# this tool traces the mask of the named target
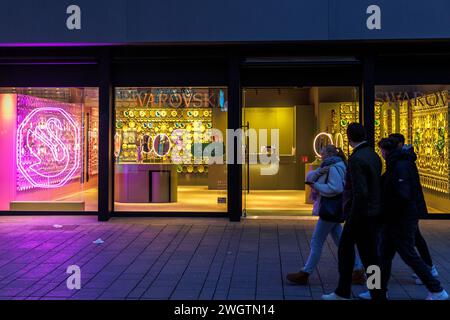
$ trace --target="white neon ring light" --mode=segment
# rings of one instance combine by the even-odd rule
[[[316,145],[317,141],[320,137],[325,136],[330,140],[331,144],[334,144],[332,135],[328,133],[324,132],[320,132],[322,133],[317,134],[315,138],[313,143],[313,147],[315,155],[319,158],[321,158],[321,156],[317,149]]]

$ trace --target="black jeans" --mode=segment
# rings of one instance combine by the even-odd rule
[[[355,257],[355,244],[357,248],[366,271],[370,265],[380,265],[380,261],[377,246],[378,230],[379,232],[378,224],[370,218],[363,217],[356,220],[350,220],[345,223],[341,236],[338,251],[339,277],[339,281],[335,293],[340,296],[346,298],[351,298],[352,275]],[[373,300],[385,299],[385,296],[381,290],[371,290],[371,295]]]
[[[392,261],[397,251],[401,258],[413,271],[414,271],[430,292],[439,292],[443,290],[439,281],[432,276],[429,266],[424,262],[415,249],[415,241],[418,230],[418,219],[403,219],[400,221],[388,223],[384,226],[382,241],[382,262],[381,266],[382,278],[382,288],[386,291],[391,273]]]
[[[417,230],[415,240],[415,245],[420,256],[425,263],[431,268],[433,265],[432,259],[426,242],[421,233],[419,228],[417,228]]]

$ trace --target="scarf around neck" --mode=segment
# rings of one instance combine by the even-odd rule
[[[323,160],[321,164],[322,169],[324,167],[330,166],[343,161],[340,157],[336,156],[333,156]]]

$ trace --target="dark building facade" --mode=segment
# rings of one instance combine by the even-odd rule
[[[336,144],[350,154],[345,132],[347,124],[356,121],[365,124],[371,145],[393,132],[402,133],[418,154],[418,166],[431,218],[448,218],[450,205],[449,104],[450,76],[450,23],[445,14],[450,8],[448,1],[430,0],[425,7],[418,1],[291,1],[198,1],[189,4],[178,0],[152,2],[140,0],[86,1],[22,1],[4,4],[0,16],[0,145],[3,152],[0,165],[0,214],[95,214],[103,221],[112,216],[194,216],[227,217],[236,222],[243,216],[309,215],[311,211],[308,188],[304,183],[306,172],[318,164],[320,147],[328,143]],[[251,144],[251,132],[257,133],[256,146]],[[244,138],[237,139],[236,132],[244,133]],[[268,137],[262,138],[260,132],[268,132]]]

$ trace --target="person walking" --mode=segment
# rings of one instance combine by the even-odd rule
[[[310,276],[316,268],[320,260],[323,246],[326,239],[330,234],[337,247],[338,246],[342,230],[342,194],[344,190],[345,178],[347,167],[345,153],[333,145],[328,145],[321,151],[322,162],[319,168],[308,173],[306,179],[306,183],[311,186],[314,202],[312,214],[319,217],[312,236],[310,248],[310,253],[306,263],[300,272],[287,274],[287,280],[295,284],[302,285],[306,285]],[[358,284],[366,283],[365,272],[358,255],[355,261],[354,269],[352,277],[353,283]],[[327,201],[334,201],[339,208],[331,208],[331,212],[327,212],[323,206],[328,206]]]
[[[448,294],[442,287],[438,279],[433,276],[430,269],[415,250],[415,239],[417,234],[419,217],[418,203],[422,201],[420,178],[415,164],[415,160],[411,153],[405,152],[398,148],[398,140],[391,138],[384,138],[378,143],[383,157],[386,161],[386,170],[382,178],[382,191],[383,233],[381,247],[381,278],[382,292],[386,292],[391,272],[392,261],[397,251],[403,261],[410,267],[429,290],[427,300],[448,300]]]
[[[346,130],[349,143],[353,149],[352,154],[349,159],[345,188],[343,195],[343,208],[346,219],[343,229],[338,250],[339,272],[339,284],[333,293],[322,295],[323,300],[346,300],[351,298],[352,273],[355,257],[355,245],[356,245],[365,269],[372,265],[379,265],[379,257],[377,247],[377,234],[379,229],[380,201],[381,196],[380,181],[382,166],[381,160],[374,150],[367,142],[365,129],[360,123],[351,123]],[[380,290],[370,290],[372,299],[377,300],[386,299]]]
[[[415,246],[419,254],[419,255],[426,264],[430,270],[433,277],[437,278],[439,275],[437,269],[434,265],[432,259],[428,246],[425,240],[420,231],[419,225],[418,225],[416,234],[415,239]],[[398,133],[393,133],[388,136],[388,138],[394,139],[397,146],[397,149],[401,151],[410,155],[411,159],[414,163],[414,171],[416,175],[420,175],[419,174],[416,163],[417,156],[412,145],[405,144],[405,138],[402,134]],[[428,215],[428,212],[423,192],[422,187],[419,182],[418,197],[416,202],[417,206],[418,215],[419,219],[424,218]],[[366,300],[370,300],[371,298],[369,291],[359,294],[359,298]],[[419,285],[423,284],[417,274],[413,273],[412,276],[414,280],[415,278],[415,283]]]
[[[426,263],[434,277],[438,277],[439,275],[437,269],[433,263],[431,255],[426,241],[422,235],[419,226],[418,226],[415,239],[415,245],[418,252],[423,261]],[[389,135],[389,138],[395,139],[397,142],[397,148],[401,150],[406,153],[410,154],[412,159],[414,162],[414,171],[418,173],[417,165],[416,164],[417,156],[412,145],[405,145],[405,137],[401,134],[395,133]],[[428,213],[427,207],[423,192],[422,187],[419,183],[419,193],[417,201],[417,207],[419,219],[427,217]],[[416,284],[423,284],[415,273],[411,276],[415,279]]]

